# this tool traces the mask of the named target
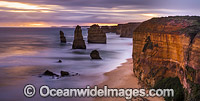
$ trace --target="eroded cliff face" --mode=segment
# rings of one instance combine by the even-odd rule
[[[133,71],[140,81],[148,87],[152,87],[159,80],[169,77],[178,77],[180,80],[184,88],[190,93],[193,88],[192,84],[200,84],[200,27],[200,17],[192,17],[186,16],[184,17],[172,17],[154,18],[144,22],[138,27],[136,29],[133,33],[133,62],[134,66]]]
[[[117,27],[118,26],[101,26],[101,29],[106,33],[116,33]]]
[[[125,24],[118,24],[116,31],[116,34],[120,35],[120,37],[123,37],[132,38],[133,34],[133,31],[141,24],[139,23],[129,23]]]

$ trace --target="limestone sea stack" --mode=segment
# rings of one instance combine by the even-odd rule
[[[137,78],[147,86],[152,87],[160,81],[164,79],[164,78],[168,78],[173,77],[173,78],[178,77],[182,85],[185,90],[184,94],[185,96],[185,101],[199,101],[200,92],[200,17],[194,16],[174,16],[176,17],[171,17],[153,18],[149,20],[144,22],[137,27],[133,34],[133,65],[134,63],[133,71]],[[168,83],[173,82],[172,80]]]
[[[116,31],[116,34],[120,35],[120,37],[132,38],[134,30],[141,24],[139,23],[129,23],[125,24],[118,24]]]
[[[82,31],[81,27],[78,25],[77,25],[75,30],[74,33],[74,39],[72,47],[72,49],[86,49],[85,41],[83,40]]]
[[[66,37],[64,35],[63,31],[60,31],[60,42],[62,43],[66,43]]]
[[[90,27],[88,31],[88,43],[99,43],[106,44],[106,33],[101,29],[99,25],[95,24],[91,26]]]

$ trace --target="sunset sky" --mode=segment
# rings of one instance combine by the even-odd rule
[[[0,27],[38,27],[61,26],[74,26],[78,24],[81,25],[90,25],[94,23],[97,23],[101,25],[114,25],[120,23],[135,22],[139,22],[144,21],[153,17],[167,16],[180,15],[195,15],[200,16],[200,0],[0,0]]]

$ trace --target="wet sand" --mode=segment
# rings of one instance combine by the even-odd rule
[[[98,87],[104,87],[102,86],[106,85],[110,88],[140,88],[142,87],[138,84],[138,80],[134,75],[132,71],[132,65],[133,67],[132,60],[133,59],[128,59],[127,62],[122,64],[122,66],[120,66],[116,69],[112,71],[105,73],[104,75],[107,77],[105,81],[99,84]],[[165,100],[161,97],[153,97],[143,98],[139,97],[141,98],[133,98],[132,101],[163,101]],[[95,98],[97,99],[93,99],[96,101],[126,101],[125,98]]]

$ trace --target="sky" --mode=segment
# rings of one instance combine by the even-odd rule
[[[141,22],[149,19],[153,17],[177,16],[177,15],[181,16],[185,15],[196,16],[200,16],[200,0],[0,0],[0,27],[39,27],[62,26],[73,26],[77,25],[88,26],[93,24],[106,25],[115,25],[120,23],[137,22]]]

